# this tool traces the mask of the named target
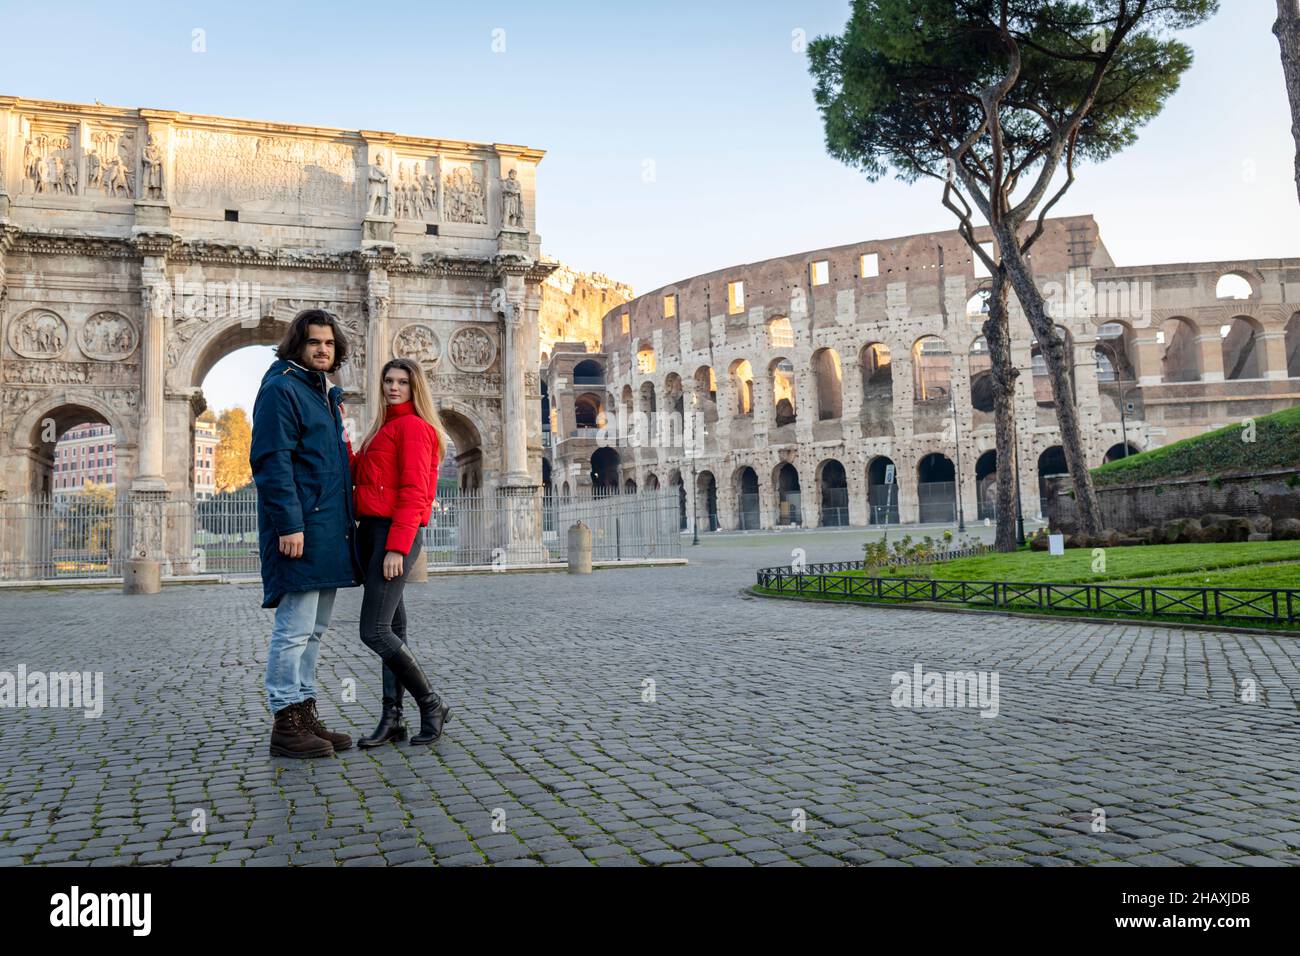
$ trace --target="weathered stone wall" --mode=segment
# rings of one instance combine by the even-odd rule
[[[609,310],[634,298],[632,288],[600,273],[579,272],[561,264],[543,282],[541,290],[541,307],[538,319],[539,345],[543,365],[548,360],[557,342],[583,343],[591,352],[600,351],[602,320]]]
[[[1180,518],[1197,518],[1209,514],[1224,514],[1243,517],[1265,515],[1273,519],[1300,518],[1300,469],[1288,469],[1248,476],[1226,476],[1217,480],[1206,478],[1146,482],[1098,488],[1098,495],[1106,529],[1128,532]],[[1051,529],[1069,533],[1079,531],[1074,498],[1069,495],[1068,480],[1050,479],[1048,510]]]

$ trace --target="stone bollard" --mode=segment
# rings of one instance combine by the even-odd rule
[[[123,579],[123,594],[156,594],[161,592],[161,563],[154,560],[136,559],[127,561]]]
[[[427,563],[427,552],[422,548],[411,568],[407,577],[407,582],[423,583],[427,583],[429,578]]]
[[[572,574],[590,574],[592,570],[592,537],[590,528],[582,522],[578,521],[568,529],[568,572]]]

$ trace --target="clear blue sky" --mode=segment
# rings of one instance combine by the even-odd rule
[[[849,12],[846,2],[392,4],[372,7],[350,3],[134,3],[124,6],[66,2],[53,7],[4,1],[0,14],[8,41],[0,72],[0,92],[27,97],[133,106],[534,146],[548,151],[539,170],[538,226],[545,251],[578,268],[605,272],[641,291],[730,264],[838,244],[952,227],[933,185],[873,184],[827,157],[804,56],[792,49],[794,30],[811,37],[842,29]],[[1227,0],[1215,20],[1185,35],[1196,61],[1163,114],[1145,129],[1138,144],[1102,166],[1085,167],[1055,214],[1094,213],[1118,264],[1300,255],[1300,208],[1292,178],[1294,150],[1276,40],[1269,30],[1276,11],[1272,0]],[[249,352],[214,369],[206,390],[213,405],[247,404],[265,362],[241,375],[228,366],[250,364]],[[204,29],[207,52],[192,53],[192,30]],[[505,52],[492,51],[497,29],[504,30]]]

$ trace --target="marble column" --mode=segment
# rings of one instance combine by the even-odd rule
[[[374,266],[368,271],[366,295],[367,339],[365,377],[363,381],[366,392],[365,419],[358,418],[349,408],[350,417],[355,419],[356,436],[353,440],[355,445],[373,420],[382,410],[384,401],[380,374],[387,357],[392,354],[389,331],[390,286],[386,267]]]
[[[163,521],[168,492],[163,472],[165,337],[170,294],[165,268],[166,258],[152,242],[142,245],[143,259],[140,272],[141,318],[141,379],[139,437],[136,473],[131,483],[132,523],[132,551],[124,571],[123,592],[130,594],[146,594],[160,591],[164,552]]]
[[[502,316],[501,332],[503,475],[498,487],[499,523],[498,546],[494,551],[494,565],[537,563],[546,560],[546,550],[541,539],[541,516],[540,485],[535,483],[528,469],[527,450],[527,405],[525,378],[528,365],[537,361],[535,329],[537,308],[526,302],[526,276],[528,263],[513,256],[504,256],[498,261],[497,286],[493,291],[493,306]]]

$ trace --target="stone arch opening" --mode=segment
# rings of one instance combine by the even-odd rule
[[[669,481],[669,487],[677,489],[679,516],[679,531],[688,529],[687,504],[687,496],[683,479],[679,469],[674,469],[670,472]]]
[[[704,530],[711,531],[717,531],[719,527],[717,508],[717,485],[714,475],[709,471],[701,471],[696,478],[696,487],[697,501],[703,502],[704,512],[703,516]]]
[[[934,452],[926,455],[920,460],[917,470],[918,518],[921,523],[942,523],[956,520],[956,498],[955,467],[951,459],[942,453]]]
[[[991,353],[985,337],[981,335],[976,337],[970,348],[968,357],[972,407],[977,411],[991,415],[995,410],[994,384],[991,368]]]
[[[1137,447],[1134,443],[1130,441],[1126,444],[1121,442],[1110,447],[1105,454],[1103,460],[1103,464],[1141,453],[1141,449]]]
[[[1161,353],[1161,374],[1163,382],[1183,382],[1200,381],[1202,373],[1197,327],[1185,317],[1171,317],[1163,322],[1157,333],[1157,344],[1163,346]]]
[[[771,382],[772,402],[774,413],[774,426],[779,427],[795,423],[797,419],[797,407],[793,364],[784,357],[778,357],[771,360],[767,369]]]
[[[600,420],[603,409],[600,396],[592,392],[587,392],[575,397],[574,404],[575,428],[600,428]]]
[[[1236,316],[1229,322],[1220,327],[1222,359],[1225,380],[1254,379],[1263,377],[1262,350],[1260,346],[1263,327],[1256,319],[1245,316]]]
[[[864,437],[884,437],[893,435],[893,406],[891,354],[888,346],[877,341],[864,345],[859,352],[859,358],[862,392],[862,400],[859,416]]]
[[[1040,455],[1037,462],[1039,494],[1040,498],[1040,515],[1046,516],[1047,512],[1047,483],[1050,478],[1069,475],[1068,465],[1062,446],[1054,445],[1044,450]]]
[[[615,449],[608,447],[598,448],[592,455],[590,477],[594,494],[603,494],[617,493],[619,486],[619,470],[621,460],[619,454]]]
[[[737,526],[739,530],[756,530],[761,527],[760,514],[760,492],[758,475],[751,466],[741,466],[735,473],[733,480],[737,499]]]
[[[915,404],[937,403],[947,405],[951,391],[951,372],[952,360],[949,346],[943,338],[936,336],[923,336],[914,343],[912,350],[914,395],[913,399]]]
[[[802,525],[800,481],[797,469],[788,461],[777,466],[773,475],[773,483],[777,492],[777,525]]]
[[[728,375],[736,400],[734,415],[738,417],[752,417],[754,408],[754,375],[751,363],[746,359],[737,359],[730,364]]]
[[[473,420],[463,412],[444,404],[439,407],[438,413],[449,440],[449,446],[444,452],[444,462],[454,462],[456,480],[462,494],[482,494],[484,485],[484,449],[480,430]],[[447,469],[440,467],[439,471],[440,477]]]
[[[599,361],[592,359],[584,359],[576,364],[573,368],[572,377],[572,384],[577,387],[603,386],[605,382],[605,369]]]
[[[842,463],[836,459],[828,459],[819,465],[820,515],[820,526],[847,526],[849,522],[849,508],[847,475]]]
[[[705,365],[697,368],[693,375],[695,411],[703,415],[703,420],[706,425],[716,422],[718,417],[717,402],[717,387],[716,376],[712,367]]]
[[[672,372],[667,375],[664,382],[664,398],[667,405],[668,411],[678,416],[684,416],[685,412],[682,380],[678,373]]]
[[[996,520],[997,488],[997,457],[995,448],[986,451],[977,459],[975,467],[978,507],[977,518]]]
[[[111,485],[114,491],[128,492],[134,473],[136,446],[125,442],[127,433],[113,410],[86,396],[57,395],[30,409],[19,422],[11,438],[15,448],[26,453],[27,464],[25,480],[18,494],[30,500],[48,502],[80,489],[87,479],[98,485]]]
[[[816,350],[812,357],[812,364],[817,402],[817,413],[819,421],[838,419],[842,416],[842,372],[840,356],[834,348],[827,347]]]
[[[646,491],[656,491],[660,490],[660,483],[657,475],[653,473],[649,473],[646,477],[644,484]]]
[[[635,479],[629,476],[624,482],[622,490],[624,494],[635,494],[637,490],[637,483]]]
[[[881,524],[900,523],[899,499],[899,488],[897,470],[892,459],[883,455],[872,458],[867,468],[869,514],[868,519],[870,524]]]
[[[1219,276],[1215,286],[1215,297],[1219,299],[1233,299],[1240,300],[1252,298],[1256,293],[1254,285],[1248,276],[1244,272],[1232,271]]]
[[[1108,321],[1100,326],[1094,348],[1097,361],[1099,383],[1104,384],[1135,381],[1137,377],[1136,373],[1134,333],[1132,329],[1127,323],[1120,321]]]

